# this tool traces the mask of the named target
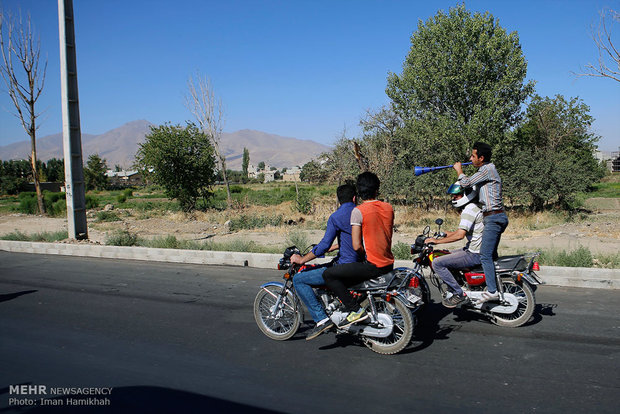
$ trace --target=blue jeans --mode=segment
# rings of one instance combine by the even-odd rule
[[[294,275],[293,280],[294,287],[298,296],[306,306],[313,320],[317,322],[327,318],[327,314],[315,294],[312,287],[317,286],[325,285],[323,274],[327,267],[319,267],[317,268],[301,272]]]
[[[497,285],[494,260],[498,257],[497,251],[501,236],[508,224],[508,218],[505,213],[500,213],[487,216],[483,219],[484,226],[480,251],[481,261],[485,276],[488,291],[492,293],[497,291]]]
[[[453,269],[460,269],[473,267],[481,264],[480,255],[469,251],[461,249],[452,251],[450,254],[438,257],[433,260],[433,268],[435,272],[448,286],[452,293],[463,295],[462,287],[458,284],[450,270]]]

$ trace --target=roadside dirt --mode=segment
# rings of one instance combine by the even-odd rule
[[[104,244],[108,235],[119,229],[124,229],[148,239],[172,235],[179,239],[204,240],[208,239],[217,242],[232,241],[236,239],[251,240],[261,245],[279,248],[284,246],[291,232],[303,230],[310,242],[318,243],[324,232],[320,230],[307,230],[299,225],[290,225],[264,228],[253,231],[246,230],[230,233],[221,216],[195,215],[189,218],[179,213],[171,213],[161,217],[139,219],[135,217],[123,217],[122,221],[98,223],[92,217],[88,219],[90,242]],[[563,223],[540,229],[531,230],[532,225],[525,225],[517,218],[511,218],[511,224],[502,238],[500,246],[500,254],[510,254],[519,251],[535,251],[541,249],[555,249],[571,251],[581,246],[588,247],[593,254],[610,254],[620,252],[620,199],[604,199],[604,202],[597,202],[591,214],[585,219],[570,223]],[[63,218],[55,218],[18,214],[0,215],[0,236],[18,231],[25,234],[62,231],[67,231],[67,220]],[[394,237],[394,242],[412,243],[421,229],[399,225]],[[461,244],[457,243],[445,247],[452,248]],[[605,207],[596,209],[597,204]]]

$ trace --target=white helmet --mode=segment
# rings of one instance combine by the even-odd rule
[[[464,195],[460,199],[451,201],[453,208],[460,208],[477,199],[478,195],[477,185],[470,188],[464,188],[461,186],[459,180],[449,187],[447,193],[452,195],[456,195],[460,194]]]

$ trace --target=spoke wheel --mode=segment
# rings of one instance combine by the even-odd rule
[[[367,347],[376,352],[382,354],[394,354],[399,352],[405,348],[409,343],[413,333],[413,318],[409,309],[399,300],[394,298],[390,303],[381,298],[375,298],[375,302],[378,313],[385,313],[391,317],[394,325],[392,333],[388,337],[382,338],[376,338],[366,337],[364,342]]]
[[[493,314],[494,317],[493,322],[499,326],[510,327],[518,327],[529,321],[534,311],[535,305],[535,298],[534,293],[528,283],[524,283],[518,284],[511,279],[502,280],[504,292],[513,294],[518,299],[518,305],[516,310],[511,314]]]
[[[259,329],[268,337],[275,340],[286,340],[290,338],[298,331],[302,317],[299,308],[299,302],[292,292],[288,291],[283,297],[282,292],[282,288],[277,286],[266,286],[259,291],[254,302],[254,316]]]

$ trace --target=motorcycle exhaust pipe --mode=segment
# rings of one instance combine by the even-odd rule
[[[448,166],[427,167],[423,167],[415,166],[414,169],[414,175],[417,176],[430,172],[447,168],[450,168],[454,166],[452,165],[446,165]],[[465,162],[467,163],[462,163],[462,165],[470,165],[473,163],[471,162]]]

